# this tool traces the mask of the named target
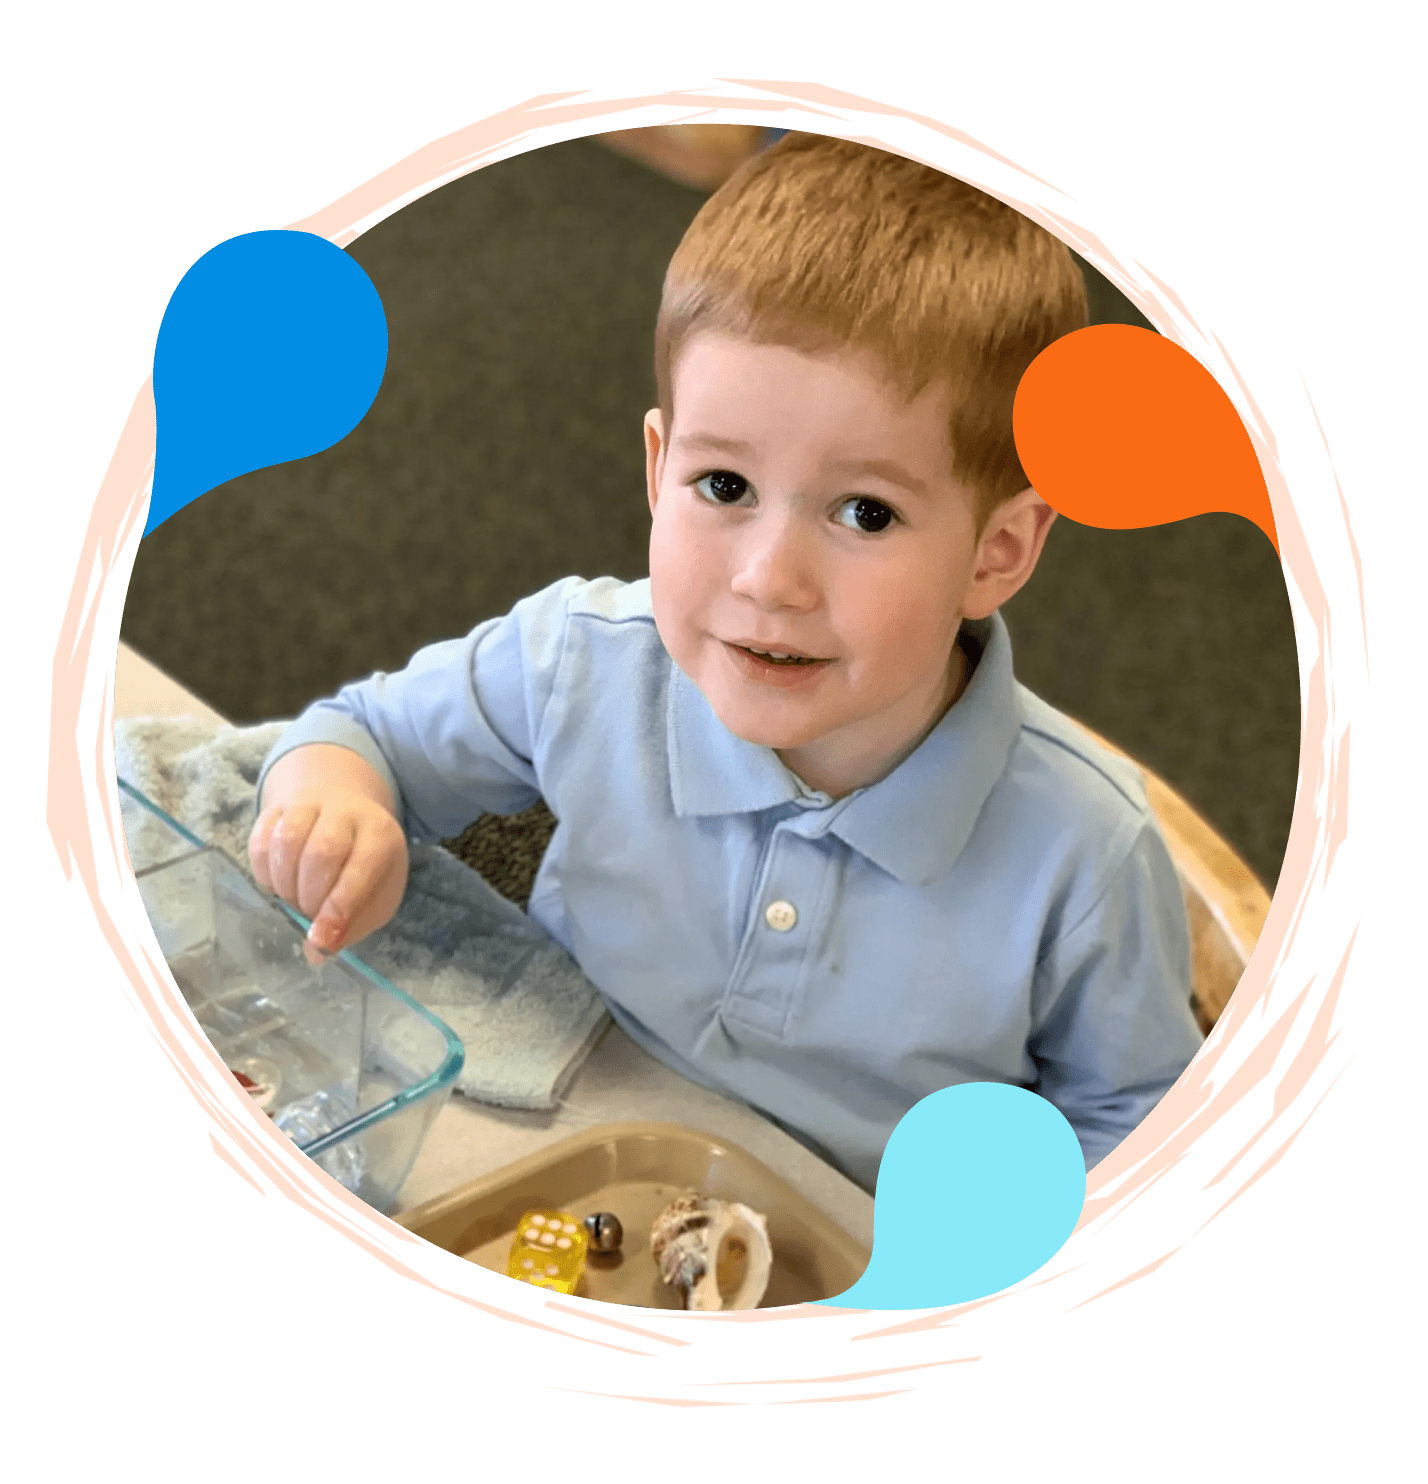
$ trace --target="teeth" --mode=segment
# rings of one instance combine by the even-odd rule
[[[748,652],[776,663],[790,664],[809,663],[813,662],[810,657],[795,655],[787,653],[764,651],[750,648]]]

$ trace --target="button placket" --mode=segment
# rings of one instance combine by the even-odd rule
[[[826,864],[818,847],[785,821],[774,827],[741,953],[725,997],[725,1016],[770,1036],[781,1036],[803,971],[811,924],[808,914],[818,900]]]

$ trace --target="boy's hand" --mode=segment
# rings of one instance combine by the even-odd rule
[[[400,905],[407,881],[408,855],[405,836],[392,810],[389,791],[379,776],[351,750],[315,745],[298,749],[277,761],[264,784],[263,807],[250,835],[249,852],[256,881],[310,918],[309,944],[331,954],[385,926]]]

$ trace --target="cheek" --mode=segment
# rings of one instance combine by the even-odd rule
[[[688,623],[697,606],[701,589],[708,586],[710,566],[707,553],[701,553],[685,513],[677,509],[666,495],[656,508],[651,531],[649,559],[651,596],[657,624],[662,634],[673,638]]]
[[[871,579],[864,573],[860,580],[845,584],[837,607],[843,639],[869,663],[876,663],[886,679],[892,682],[895,676],[916,675],[924,669],[944,663],[956,632],[959,615],[952,588],[939,567],[894,565]]]
[[[651,579],[654,584],[657,568],[664,585],[678,584],[684,588],[708,588],[718,575],[719,552],[708,531],[686,503],[665,496],[657,507],[651,530],[650,553]]]
[[[652,526],[650,544],[650,574],[652,587],[676,592],[684,579],[685,547],[675,523],[658,511]]]

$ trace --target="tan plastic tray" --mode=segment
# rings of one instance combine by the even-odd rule
[[[618,1255],[590,1254],[578,1294],[601,1301],[653,1308],[679,1309],[682,1297],[661,1282],[649,1250],[649,1229],[656,1215],[674,1198],[689,1191],[743,1203],[766,1215],[774,1265],[761,1309],[831,1298],[851,1287],[867,1266],[870,1254],[784,1180],[738,1147],[682,1125],[632,1122],[592,1128],[394,1218],[399,1224],[440,1247],[503,1275],[517,1221],[530,1208],[556,1207],[582,1217],[598,1211],[613,1211],[624,1227],[623,1247]]]

